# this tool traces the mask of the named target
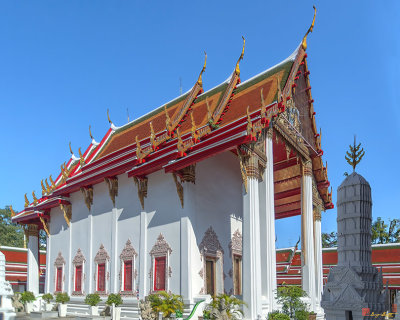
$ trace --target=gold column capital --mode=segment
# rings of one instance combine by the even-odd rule
[[[303,176],[312,176],[312,164],[310,160],[308,160],[303,162],[302,163],[302,172]]]
[[[318,210],[314,210],[313,215],[314,221],[321,221],[321,212]]]
[[[38,236],[38,234],[39,230],[38,225],[34,224],[28,224],[27,227],[26,231],[26,235],[29,237],[30,236]]]

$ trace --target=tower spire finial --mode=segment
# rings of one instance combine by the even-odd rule
[[[361,144],[360,142],[357,146],[356,143],[356,135],[354,135],[354,142],[353,146],[349,145],[350,151],[351,152],[347,151],[346,154],[345,158],[348,163],[353,167],[353,172],[355,172],[355,169],[358,164],[362,159],[365,154],[365,152],[362,147],[360,151]]]
[[[314,30],[313,29],[315,23],[316,13],[316,9],[315,5],[313,5],[314,11],[314,15],[312,23],[308,30],[303,38],[302,43],[302,47],[305,52],[307,48],[307,35]]]

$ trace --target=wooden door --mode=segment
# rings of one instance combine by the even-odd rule
[[[206,277],[207,293],[213,296],[215,296],[215,261],[213,260],[206,260]]]

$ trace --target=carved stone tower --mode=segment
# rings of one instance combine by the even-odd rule
[[[327,320],[362,319],[371,319],[368,313],[381,314],[387,310],[387,289],[384,291],[382,274],[371,263],[371,234],[372,206],[371,189],[369,183],[359,174],[352,172],[338,188],[337,216],[338,248],[338,264],[330,270],[327,283],[324,288],[321,304],[325,311]]]

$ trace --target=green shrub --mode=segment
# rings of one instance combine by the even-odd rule
[[[86,295],[84,302],[89,305],[92,306],[97,306],[101,299],[99,295],[100,294],[95,293],[94,294],[90,294]]]
[[[70,301],[70,297],[69,296],[66,292],[62,293],[61,292],[56,294],[56,302],[58,303],[65,304],[65,303]]]
[[[184,304],[183,305],[183,300],[182,296],[168,293],[164,291],[160,291],[156,293],[150,295],[146,298],[151,304],[154,313],[159,314],[157,313],[162,312],[164,318],[170,318],[172,314],[178,311],[182,312]]]
[[[20,300],[23,304],[32,302],[36,300],[34,293],[30,291],[24,291],[26,292],[22,292]]]
[[[106,304],[110,306],[111,306],[114,302],[115,306],[121,305],[123,302],[123,301],[120,294],[110,294],[107,299]]]
[[[242,319],[243,313],[241,306],[246,304],[241,300],[232,295],[232,296],[225,294],[220,294],[212,299],[211,303],[206,307],[204,313],[203,311],[203,316],[208,319],[218,319],[225,316],[224,314],[226,311],[226,316],[230,319],[236,320],[237,319]]]
[[[298,286],[290,285],[292,286],[284,286],[278,287],[277,292],[277,299],[278,303],[282,304],[282,313],[286,314],[291,318],[297,318],[297,312],[302,311],[306,312],[308,306],[299,298],[307,296],[306,292],[302,290],[302,288]],[[303,312],[298,313],[299,317],[303,316]]]
[[[287,315],[278,311],[273,311],[268,314],[268,320],[290,320],[290,317]]]
[[[295,316],[296,320],[308,320],[309,312],[308,312],[305,310],[299,310],[295,311]]]
[[[45,302],[46,300],[46,303],[50,303],[50,301],[54,299],[52,294],[48,293],[47,293],[43,295],[42,298]]]

